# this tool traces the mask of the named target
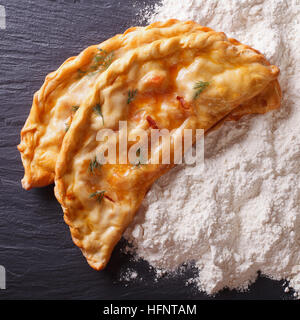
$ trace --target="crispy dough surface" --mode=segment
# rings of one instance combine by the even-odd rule
[[[185,129],[203,129],[207,132],[223,121],[238,118],[245,114],[266,112],[279,107],[281,94],[277,79],[280,70],[275,66],[271,66],[259,52],[228,38],[224,34],[196,25],[192,32],[180,32],[168,38],[159,39],[127,52],[95,79],[95,84],[81,104],[65,137],[56,163],[55,184],[55,193],[64,211],[64,219],[69,226],[74,243],[81,249],[89,264],[97,270],[103,269],[109,260],[112,250],[133,218],[147,191],[155,180],[168,171],[174,165],[161,165],[147,164],[139,166],[128,164],[111,165],[106,163],[94,172],[89,171],[89,166],[100,150],[106,147],[108,142],[95,141],[99,130],[105,128],[118,132],[119,121],[127,121],[128,137],[134,137],[142,129],[149,130],[154,123],[158,128],[177,129],[173,136]],[[194,84],[198,81],[209,82],[209,86],[194,100]],[[129,90],[138,90],[134,101],[128,103],[128,94]],[[99,201],[92,195],[96,192],[104,192],[104,196]],[[175,29],[182,23],[171,20],[171,27]],[[102,117],[94,112],[97,105],[101,106]]]
[[[75,114],[73,107],[80,106],[87,96],[98,76],[117,60],[129,51],[143,46],[159,39],[165,39],[177,36],[181,34],[188,34],[205,28],[191,22],[179,22],[175,20],[171,20],[164,23],[154,23],[146,27],[134,27],[129,29],[123,34],[117,35],[99,45],[95,45],[87,48],[76,57],[71,57],[64,62],[59,69],[51,73],[47,76],[43,85],[34,96],[32,107],[27,120],[21,132],[21,141],[18,147],[20,151],[25,172],[22,182],[23,187],[28,190],[34,187],[41,187],[53,183],[54,179],[55,165],[66,130],[70,125]],[[103,49],[105,53],[98,51]]]

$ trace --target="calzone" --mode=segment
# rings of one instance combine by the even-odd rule
[[[153,155],[161,153],[158,146],[144,163],[110,164],[99,164],[98,153],[110,143],[109,139],[103,140],[97,139],[100,130],[107,129],[116,134],[117,145],[121,143],[120,121],[127,123],[128,150],[132,144],[131,138],[137,136],[140,131],[149,131],[153,129],[168,129],[172,134],[173,140],[185,129],[203,129],[205,133],[213,129],[225,120],[237,119],[245,114],[263,113],[280,106],[281,93],[278,81],[279,69],[267,61],[259,52],[232,39],[228,39],[225,34],[188,22],[196,26],[188,32],[174,31],[172,36],[158,39],[126,52],[95,78],[85,97],[80,103],[80,107],[75,114],[71,125],[65,136],[56,162],[55,177],[55,194],[63,209],[65,222],[69,225],[73,241],[81,249],[89,264],[96,270],[101,270],[108,262],[114,247],[135,215],[147,191],[155,180],[172,168],[176,164],[153,164]],[[172,20],[170,24],[172,28],[182,28],[182,23]],[[171,144],[171,152],[175,153],[174,144]]]

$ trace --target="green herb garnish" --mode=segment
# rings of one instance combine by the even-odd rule
[[[72,111],[75,112],[79,109],[79,106],[75,105],[76,106],[72,106]]]
[[[104,126],[104,118],[101,110],[101,106],[102,105],[98,104],[94,107],[94,111],[97,115],[101,116],[103,123]]]
[[[97,198],[95,199],[99,202],[101,202],[103,198],[106,191],[96,191],[96,192],[91,194],[89,197],[90,198]]]
[[[101,167],[101,164],[97,162],[97,158],[95,156],[95,159],[90,161],[89,168],[89,170],[93,175],[96,169]]]
[[[199,81],[195,83],[194,88],[196,91],[194,96],[194,100],[195,98],[196,100],[203,91],[204,90],[208,87],[210,83],[209,82]]]
[[[107,69],[110,65],[112,62],[114,55],[113,51],[112,53],[111,51],[110,53],[102,49],[99,49],[98,47],[99,52],[95,55],[94,60],[94,64],[90,67],[92,68],[96,68],[101,67],[105,69]]]
[[[67,132],[69,130],[70,126],[69,124],[65,123],[65,132]]]
[[[113,60],[114,56],[114,52],[108,52],[102,49],[98,49],[98,53],[94,56],[93,61],[89,68],[85,71],[84,71],[80,69],[77,70],[79,80],[82,76],[83,76],[87,74],[92,75],[102,70],[106,70],[109,67]]]
[[[139,160],[137,164],[135,165],[139,167],[141,164],[141,149],[139,149],[141,148],[137,149],[136,154],[139,158]]]
[[[80,69],[77,70],[78,78],[79,79],[86,74],[86,71],[84,71]]]
[[[139,159],[137,163],[136,162],[135,166],[139,167],[144,164],[146,164],[146,162],[143,158],[142,153],[141,155],[141,150],[139,147],[136,152],[136,154]]]
[[[128,97],[127,104],[129,104],[135,99],[138,92],[138,91],[137,89],[133,90],[134,89],[128,91]]]

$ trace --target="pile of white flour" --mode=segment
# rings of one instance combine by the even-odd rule
[[[178,167],[157,181],[148,194],[134,222],[124,236],[135,248],[138,256],[146,260],[158,270],[172,271],[185,262],[193,261],[198,269],[198,276],[191,281],[196,283],[200,290],[213,294],[225,287],[244,289],[256,279],[258,270],[264,275],[273,279],[289,279],[289,286],[295,290],[295,296],[300,293],[300,79],[300,1],[294,0],[164,0],[153,9],[149,8],[143,13],[149,22],[174,18],[182,20],[193,20],[203,25],[211,27],[254,47],[264,53],[271,63],[280,67],[281,71],[280,81],[284,97],[281,110],[264,115],[246,117],[237,122],[226,123],[221,129],[208,135],[205,140],[205,171],[198,176],[187,175],[184,167]]]

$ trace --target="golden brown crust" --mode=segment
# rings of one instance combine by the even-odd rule
[[[263,114],[269,111],[277,109],[280,105],[282,95],[280,86],[278,80],[274,80],[258,95],[236,108],[227,118],[228,121],[234,120],[236,121],[245,115],[252,114]]]
[[[108,261],[114,247],[133,218],[147,190],[155,180],[170,169],[173,165],[148,164],[137,168],[132,165],[104,165],[94,176],[87,172],[89,160],[94,158],[97,150],[104,144],[96,141],[97,132],[104,127],[116,129],[119,120],[127,120],[130,134],[138,128],[143,128],[148,125],[146,119],[150,115],[160,127],[170,129],[201,128],[207,131],[223,120],[237,118],[244,114],[256,112],[260,113],[279,107],[281,94],[277,80],[279,69],[275,66],[271,66],[259,52],[241,44],[235,40],[229,40],[222,34],[188,21],[187,26],[194,26],[193,32],[184,32],[179,35],[161,39],[128,52],[117,60],[103,73],[97,78],[94,86],[76,114],[69,130],[65,136],[56,165],[55,188],[56,197],[63,207],[65,221],[69,225],[73,241],[82,251],[90,265],[97,270],[104,268]],[[209,81],[210,84],[197,100],[193,99],[193,85],[197,80]],[[126,93],[133,88],[138,88],[138,96],[134,103],[126,104]],[[95,104],[101,104],[105,124],[96,117],[93,111]],[[90,194],[103,189],[108,196],[97,202]],[[130,116],[136,108],[140,110],[145,107],[146,111],[137,121]],[[156,23],[152,26],[159,28],[168,25],[175,29],[179,22],[173,20],[164,24]],[[191,108],[190,113],[182,109],[179,97],[183,97]]]

